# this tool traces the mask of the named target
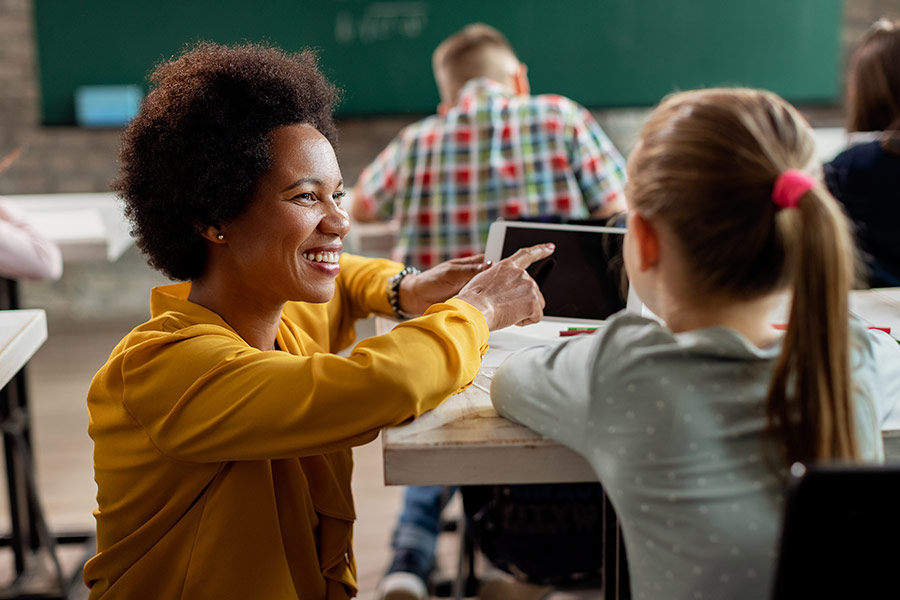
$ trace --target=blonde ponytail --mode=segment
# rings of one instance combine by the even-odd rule
[[[818,185],[802,196],[796,210],[783,210],[776,216],[779,227],[785,229],[793,262],[793,298],[788,327],[783,340],[782,352],[775,369],[767,401],[767,416],[787,462],[847,461],[859,458],[854,410],[852,405],[849,358],[849,317],[848,294],[853,282],[854,266],[854,250],[848,226],[835,201]]]

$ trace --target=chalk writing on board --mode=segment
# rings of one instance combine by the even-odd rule
[[[408,2],[375,2],[367,5],[363,13],[357,16],[347,9],[337,13],[335,21],[335,39],[340,44],[351,44],[355,43],[370,44],[398,38],[403,39],[413,39],[421,36],[427,23],[428,5],[423,2]]]

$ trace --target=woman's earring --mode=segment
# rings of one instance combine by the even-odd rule
[[[220,233],[216,236],[219,241],[224,240],[224,234]]]

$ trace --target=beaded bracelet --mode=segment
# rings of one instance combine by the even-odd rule
[[[409,319],[415,316],[406,313],[401,309],[399,299],[399,291],[400,285],[404,277],[411,274],[415,275],[420,273],[419,269],[407,266],[401,271],[389,279],[387,293],[390,306],[395,317],[401,320]]]

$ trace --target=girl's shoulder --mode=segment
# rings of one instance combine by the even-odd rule
[[[760,349],[736,331],[725,327],[712,327],[675,333],[658,320],[630,313],[620,313],[609,320],[602,333],[603,342],[618,352],[640,351],[644,356],[652,353],[667,354],[676,354],[681,357],[700,356],[714,356],[720,358],[754,360],[770,358],[778,353],[780,345],[769,348]]]
[[[674,335],[663,323],[656,319],[629,312],[621,311],[608,319],[602,331],[607,335],[622,335],[635,336],[636,340],[674,339]]]

